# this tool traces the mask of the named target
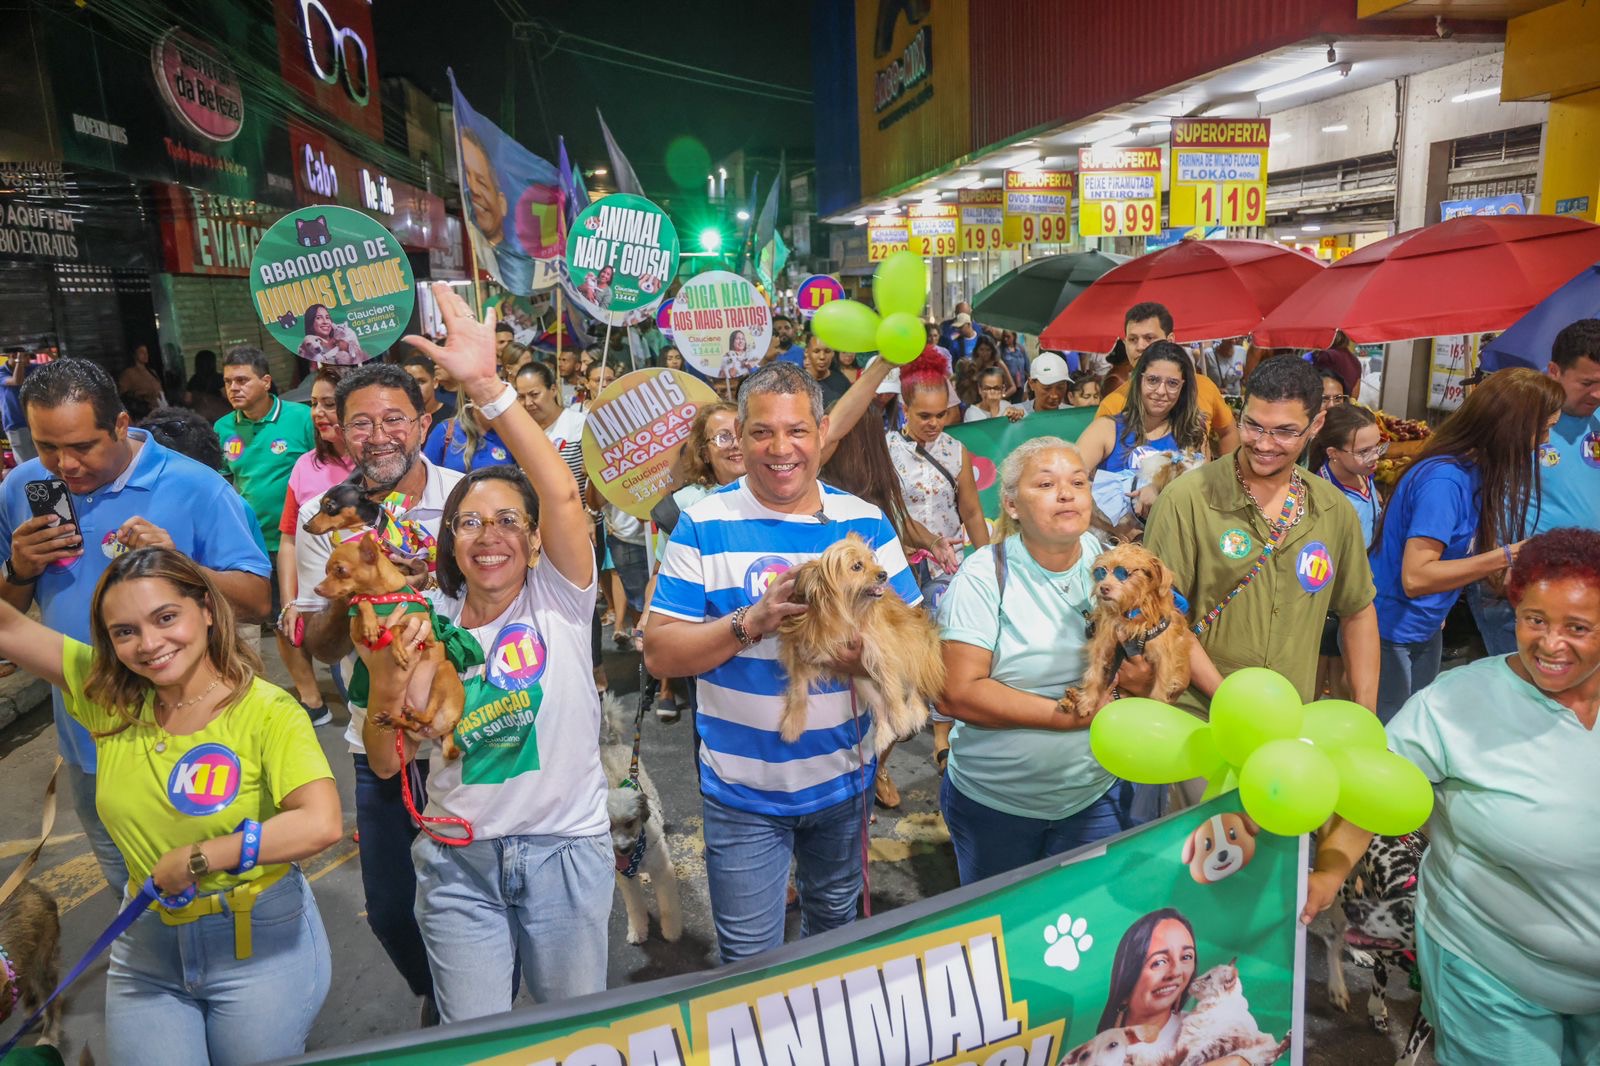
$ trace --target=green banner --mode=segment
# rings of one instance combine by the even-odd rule
[[[574,300],[595,320],[621,326],[631,310],[654,307],[678,272],[679,240],[671,219],[657,205],[642,197],[629,194],[612,194],[588,206],[573,222],[566,249],[566,261],[572,282]]]
[[[1029,1066],[1126,1061],[1111,1045],[1147,1041],[1152,1063],[1182,1047],[1239,1055],[1253,1063],[1288,1062],[1305,944],[1296,915],[1306,861],[1306,840],[1261,833],[1239,813],[1236,793],[1106,842],[782,948],[750,963],[611,991],[577,1001],[359,1045],[300,1060],[341,1063],[472,1063],[499,1066],[726,1066],[763,1064]]]
[[[973,471],[979,490],[984,514],[992,520],[1000,515],[1000,491],[998,471],[1005,457],[1020,444],[1035,437],[1053,435],[1074,443],[1094,418],[1094,407],[1063,407],[1055,411],[1033,413],[1016,422],[1000,417],[950,426],[946,431],[965,446],[972,455]]]

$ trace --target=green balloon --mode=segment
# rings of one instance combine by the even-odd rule
[[[1246,812],[1263,828],[1280,835],[1291,836],[1312,832],[1330,818],[1340,797],[1340,776],[1329,756],[1312,745],[1296,739],[1277,739],[1264,742],[1251,753],[1239,773],[1239,792]]]
[[[1300,734],[1303,711],[1297,690],[1286,678],[1272,670],[1261,668],[1246,668],[1235,671],[1222,681],[1211,700],[1210,720],[1218,749],[1231,765],[1241,768],[1257,748],[1268,741],[1293,738]]]
[[[926,265],[921,257],[909,251],[901,251],[891,255],[880,264],[874,275],[873,298],[879,313],[885,316],[902,313],[914,316],[920,315],[927,301],[928,285]]]
[[[886,315],[876,330],[876,349],[888,363],[902,365],[910,362],[923,352],[927,345],[925,325],[914,315],[902,312]]]
[[[1091,751],[1104,768],[1121,778],[1143,784],[1162,784],[1210,776],[1225,765],[1215,747],[1209,727],[1196,717],[1177,708],[1150,699],[1134,697],[1113,701],[1100,711],[1090,726]]]
[[[1300,736],[1313,742],[1325,752],[1352,749],[1383,751],[1388,748],[1384,726],[1374,713],[1351,701],[1325,699],[1304,705]]]
[[[814,313],[811,324],[812,331],[828,346],[838,351],[857,353],[875,351],[877,344],[877,331],[880,324],[879,315],[864,304],[851,300],[835,300],[825,304]]]
[[[1398,836],[1420,829],[1430,817],[1434,801],[1432,786],[1420,769],[1404,758],[1388,751],[1351,747],[1331,753],[1331,759],[1338,773],[1340,788],[1335,810],[1341,817],[1362,829],[1384,836]]]

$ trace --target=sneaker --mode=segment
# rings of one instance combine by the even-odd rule
[[[312,725],[316,727],[328,724],[332,721],[331,709],[325,703],[321,706],[313,707],[302,701],[298,701],[307,713]]]
[[[678,721],[681,713],[681,709],[675,697],[669,696],[663,696],[657,702],[654,709],[658,720],[664,723],[670,723]]]

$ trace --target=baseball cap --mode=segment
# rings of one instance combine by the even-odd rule
[[[1030,367],[1030,379],[1048,385],[1065,382],[1070,379],[1070,372],[1066,361],[1056,352],[1043,352],[1033,360]]]
[[[876,394],[900,394],[899,368],[890,371],[876,389]]]
[[[953,325],[958,328],[969,325],[972,321],[971,315],[963,312],[956,315],[953,321]]]

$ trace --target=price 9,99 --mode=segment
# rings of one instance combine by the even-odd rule
[[[1155,201],[1134,201],[1105,202],[1099,205],[1100,235],[1152,235],[1159,232],[1159,219]]]
[[[1045,242],[1066,242],[1070,236],[1070,221],[1067,215],[1058,215],[1028,216],[1020,218],[1022,243]]]

